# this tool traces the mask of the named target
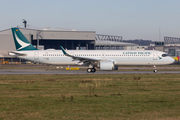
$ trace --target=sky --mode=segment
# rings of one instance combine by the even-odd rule
[[[180,38],[180,0],[0,0],[0,31],[3,30],[18,26],[23,27],[22,19],[27,20],[28,27],[33,28],[42,28],[49,27],[53,29],[57,28],[74,29],[84,31],[94,31],[98,34],[122,36],[124,40],[128,40],[141,39],[148,40],[159,41],[159,35],[161,42],[164,38],[164,36],[172,37],[176,37]]]

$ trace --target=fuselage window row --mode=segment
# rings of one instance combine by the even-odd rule
[[[151,56],[149,55],[118,55],[120,54],[116,55],[106,54],[108,55],[102,55],[103,56],[125,56],[129,57],[140,56]],[[76,54],[73,56],[102,56],[100,55],[90,54]],[[43,54],[43,56],[64,56],[66,55],[60,54]],[[163,57],[165,57],[164,55]]]

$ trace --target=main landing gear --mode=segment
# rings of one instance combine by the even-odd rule
[[[157,73],[157,70],[155,65],[153,66],[154,68],[153,72],[156,73]]]
[[[94,68],[88,68],[87,71],[88,73],[95,72],[96,72],[96,69]]]

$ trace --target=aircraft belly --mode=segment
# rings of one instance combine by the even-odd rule
[[[146,58],[142,57],[143,58],[136,57],[138,58],[133,57],[135,58],[131,57],[133,58],[129,57],[130,58],[125,57],[127,58],[122,58],[118,60],[115,61],[117,61],[116,64],[117,65],[162,65],[171,64],[171,61],[167,61],[167,59],[161,59],[153,60],[153,58],[151,57]]]
[[[47,64],[61,65],[76,65],[77,61],[75,62],[76,61],[72,61],[72,59],[67,57],[45,57],[41,59],[40,62]]]
[[[18,56],[18,58],[25,59],[27,60],[34,61],[34,57],[28,57]]]

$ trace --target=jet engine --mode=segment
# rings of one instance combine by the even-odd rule
[[[102,61],[104,62],[100,62],[98,67],[99,67],[100,70],[118,70],[118,66],[113,64],[115,63],[112,61]]]

